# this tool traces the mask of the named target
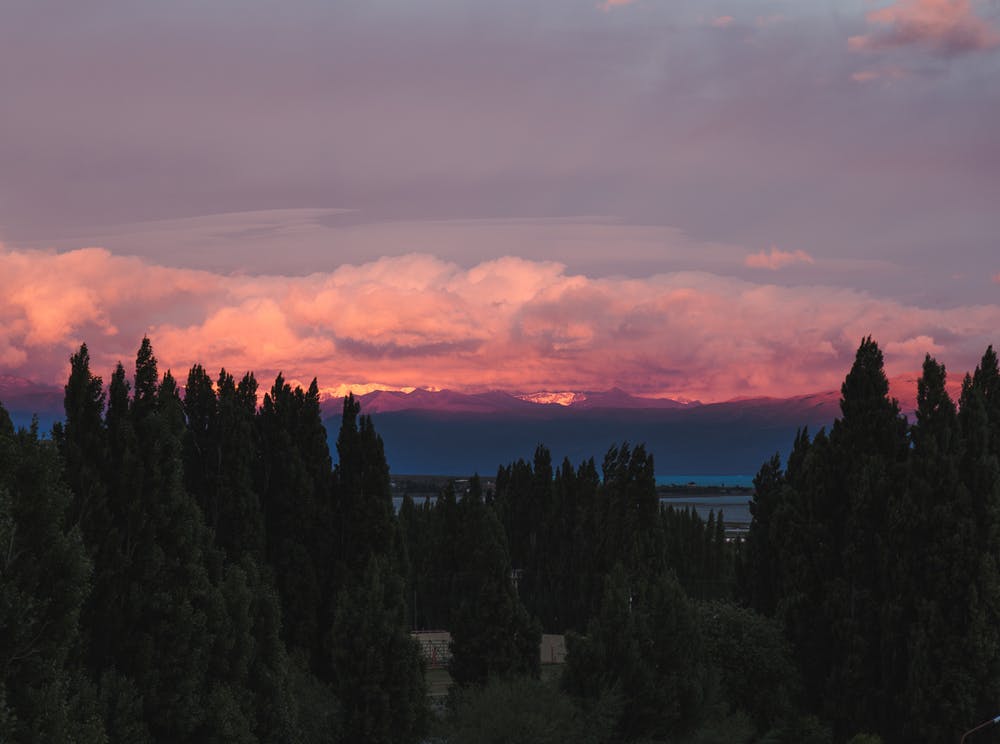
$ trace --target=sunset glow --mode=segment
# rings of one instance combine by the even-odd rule
[[[933,309],[882,299],[855,290],[815,286],[793,287],[755,283],[703,272],[663,273],[640,279],[583,277],[556,263],[505,257],[466,268],[417,253],[300,277],[228,275],[164,267],[92,248],[58,254],[6,250],[0,251],[0,320],[6,329],[0,359],[7,371],[56,383],[64,374],[67,355],[84,340],[102,372],[131,357],[142,334],[150,334],[162,365],[182,372],[198,361],[238,371],[253,370],[266,380],[279,372],[305,383],[315,374],[330,394],[425,387],[465,390],[503,389],[528,393],[556,390],[583,391],[619,386],[635,393],[710,401],[750,395],[791,395],[836,388],[861,336],[875,333],[885,347],[892,374],[918,369],[925,352],[947,359],[974,360],[1000,325],[1000,308],[990,305]]]
[[[292,2],[278,14],[222,0],[208,8],[114,2],[92,13],[70,3],[23,4],[0,29],[0,67],[5,99],[0,155],[0,374],[55,386],[65,381],[69,356],[84,340],[105,379],[119,359],[128,366],[143,335],[149,334],[163,368],[182,376],[194,362],[308,383],[315,375],[326,394],[421,389],[500,390],[560,403],[580,393],[620,387],[632,394],[709,401],[751,396],[785,396],[837,389],[861,337],[877,338],[891,376],[914,376],[930,352],[958,379],[1000,335],[1000,149],[994,127],[1000,114],[1000,7],[981,0],[851,1],[829,14],[820,4],[756,0],[715,5],[649,0],[482,4],[380,2],[352,7]]]

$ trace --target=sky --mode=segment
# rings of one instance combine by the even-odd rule
[[[66,379],[69,354],[87,341],[97,373],[107,376],[118,359],[129,367],[144,333],[149,335],[161,364],[183,377],[191,363],[307,382],[315,375],[324,391],[417,387],[525,392],[622,388],[637,394],[709,401],[760,395],[783,396],[838,388],[862,337],[871,334],[883,348],[889,375],[912,374],[930,352],[956,376],[974,367],[987,345],[1000,340],[1000,0],[504,0],[312,0],[139,3],[123,0],[6,0],[0,30],[0,374],[56,385]]]

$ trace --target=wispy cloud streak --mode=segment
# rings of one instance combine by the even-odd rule
[[[746,256],[745,263],[746,267],[767,269],[775,271],[797,263],[814,264],[814,258],[803,250],[783,251],[772,246],[769,251],[762,251]]]

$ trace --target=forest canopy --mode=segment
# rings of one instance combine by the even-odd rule
[[[655,490],[653,455],[641,444],[613,443],[601,462],[555,463],[541,444],[530,459],[501,465],[488,491],[478,477],[446,487],[435,499],[394,508],[383,440],[352,395],[345,398],[334,466],[320,414],[319,386],[291,387],[280,375],[262,395],[254,375],[192,367],[182,381],[160,370],[149,339],[143,339],[131,374],[119,363],[107,384],[92,372],[86,344],[71,357],[63,420],[49,433],[15,427],[0,405],[0,741],[31,742],[671,742],[812,742],[950,740],[999,711],[1000,665],[1000,374],[992,347],[964,381],[957,405],[947,394],[945,368],[928,355],[919,383],[916,415],[909,422],[889,394],[880,349],[865,338],[841,389],[841,415],[829,431],[799,431],[787,461],[771,458],[755,476],[751,528],[744,539],[727,533],[724,516],[663,507]],[[413,630],[449,630],[451,694],[444,710],[431,709],[425,661]],[[538,648],[543,633],[565,635],[568,658],[558,674],[542,673]]]

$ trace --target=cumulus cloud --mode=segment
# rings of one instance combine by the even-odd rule
[[[563,264],[506,257],[466,267],[422,253],[388,258],[303,276],[249,276],[170,268],[92,248],[58,253],[0,249],[0,372],[56,384],[66,378],[68,357],[82,341],[88,342],[97,372],[107,375],[119,359],[129,366],[143,333],[149,333],[162,368],[181,376],[195,362],[237,373],[252,369],[266,385],[279,370],[289,379],[308,381],[315,375],[327,390],[424,387],[475,390],[495,388],[517,391],[600,389],[618,385],[635,392],[711,400],[750,395],[784,395],[836,388],[850,364],[859,339],[871,332],[884,346],[891,371],[917,370],[926,351],[941,355],[955,370],[971,367],[1000,325],[1000,306],[986,305],[941,309],[910,306],[847,289],[760,284],[704,272],[663,273],[641,278],[593,278],[569,272]],[[768,266],[783,254],[774,250],[761,261]]]
[[[782,251],[772,246],[769,251],[763,251],[753,254],[747,255],[744,262],[747,267],[767,269],[775,271],[796,263],[814,264],[814,259],[809,254],[801,250],[789,251]]]
[[[735,24],[735,19],[733,16],[725,15],[714,18],[710,23],[713,27],[720,28],[725,28]]]
[[[1000,46],[1000,32],[990,22],[976,14],[969,0],[898,0],[889,6],[869,12],[865,18],[872,28],[868,33],[850,37],[848,43],[851,51],[868,52],[907,47],[919,47],[944,56],[954,56],[977,51],[992,49]]]

